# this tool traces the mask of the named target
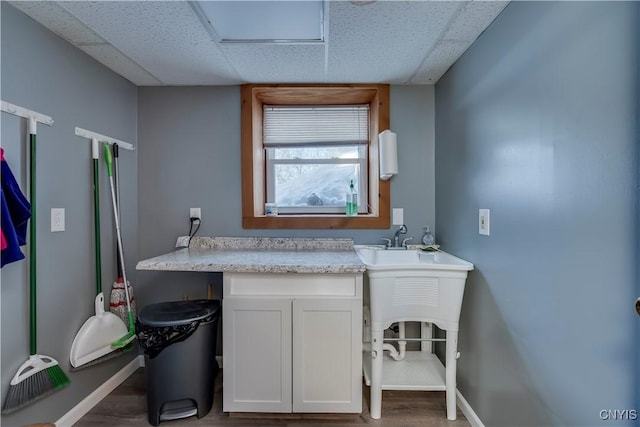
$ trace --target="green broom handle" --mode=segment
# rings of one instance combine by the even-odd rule
[[[36,120],[30,117],[29,126],[29,158],[30,162],[29,169],[29,195],[31,206],[31,219],[29,223],[29,234],[30,238],[29,251],[29,270],[30,296],[29,300],[30,312],[30,355],[37,355],[37,319],[36,315],[37,309],[36,286],[37,282],[36,271],[36,175],[35,173],[36,167]]]
[[[94,228],[95,250],[96,291],[96,295],[102,292],[101,273],[101,251],[100,228],[100,212],[99,203],[100,199],[99,192],[99,145],[97,139],[92,139],[93,172],[93,192],[94,214]]]

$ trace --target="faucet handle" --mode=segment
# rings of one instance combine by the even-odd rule
[[[386,241],[386,245],[385,246],[386,248],[390,248],[391,246],[391,239],[389,238],[385,238],[383,237],[380,239]]]
[[[405,247],[406,249],[406,242],[413,240],[414,240],[414,237],[410,237],[408,238],[404,238],[402,241],[402,247]]]

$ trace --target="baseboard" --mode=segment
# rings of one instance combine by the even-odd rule
[[[96,405],[130,376],[140,367],[144,365],[144,356],[139,355],[128,364],[101,385],[68,412],[55,422],[56,427],[69,427],[78,421]]]
[[[456,389],[456,394],[457,398],[458,406],[461,410],[469,422],[472,427],[484,427],[484,425],[478,416],[473,409],[460,392],[460,391]]]

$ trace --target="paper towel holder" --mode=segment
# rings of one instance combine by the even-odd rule
[[[385,130],[378,135],[379,142],[379,157],[380,179],[383,180],[389,180],[394,175],[398,173],[397,148],[397,142],[396,133],[389,130]]]

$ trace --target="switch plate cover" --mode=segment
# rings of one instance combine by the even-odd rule
[[[392,225],[404,225],[403,209],[404,208],[393,208],[392,211]]]
[[[51,208],[51,232],[60,232],[65,231],[65,208]]]
[[[490,235],[490,210],[488,209],[479,209],[479,234],[482,235]]]

